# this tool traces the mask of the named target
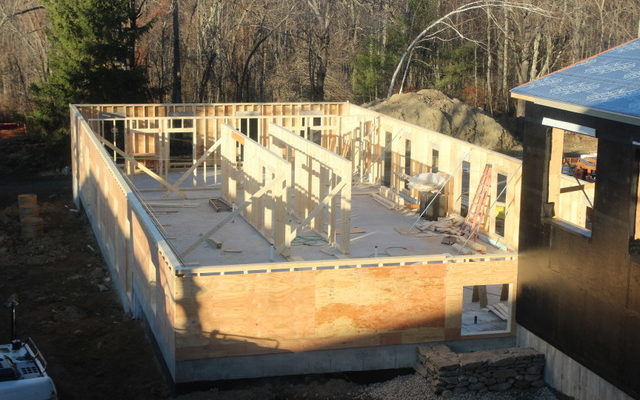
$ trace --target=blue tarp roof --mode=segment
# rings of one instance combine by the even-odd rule
[[[640,117],[640,39],[636,39],[563,69],[510,90],[515,98],[519,95],[571,104],[595,110]]]

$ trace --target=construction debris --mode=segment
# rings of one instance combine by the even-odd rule
[[[459,253],[457,254],[467,255],[471,255],[475,253],[475,251],[474,250],[460,244],[456,243],[451,246]]]
[[[463,246],[465,246],[483,254],[487,253],[487,247],[477,242],[478,241],[471,240],[467,238],[459,236],[457,236],[456,239],[457,243]]]
[[[457,242],[457,238],[459,237],[455,236],[447,235],[448,236],[444,236],[441,242],[441,244],[452,245]]]
[[[219,249],[223,247],[222,246],[223,243],[213,238],[208,238],[204,240],[209,244],[211,248]]]
[[[232,206],[227,203],[224,199],[220,198],[213,198],[209,199],[209,205],[217,212],[228,212],[232,210]]]
[[[242,253],[242,250],[238,249],[223,249],[223,252],[228,253]]]

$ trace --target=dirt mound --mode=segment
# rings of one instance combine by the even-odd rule
[[[521,147],[511,134],[490,116],[480,109],[470,107],[457,99],[453,99],[435,89],[425,89],[417,92],[394,95],[386,100],[367,104],[366,107],[376,111],[423,127],[432,130],[449,135],[489,149],[504,152],[520,151]]]

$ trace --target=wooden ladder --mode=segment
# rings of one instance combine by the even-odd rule
[[[464,221],[463,230],[468,230],[469,234],[469,240],[475,239],[478,235],[479,228],[483,227],[485,223],[487,214],[488,203],[490,196],[492,166],[490,164],[486,164],[479,184]]]

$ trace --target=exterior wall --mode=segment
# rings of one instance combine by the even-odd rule
[[[520,256],[519,260],[517,322],[529,331],[632,396],[640,397],[640,382],[637,378],[640,370],[640,342],[637,338],[640,331],[640,264],[629,252],[629,239],[633,236],[636,196],[635,187],[638,170],[632,140],[639,140],[640,132],[638,127],[527,103],[524,137],[523,184],[520,228]],[[591,234],[585,235],[543,218],[543,206],[547,198],[547,175],[550,152],[549,128],[540,125],[543,117],[595,128],[598,139],[598,170]]]
[[[513,249],[518,249],[520,214],[520,203],[522,164],[520,160],[469,143],[443,134],[420,127],[349,103],[345,112],[360,118],[362,129],[355,136],[361,142],[353,144],[354,149],[362,147],[361,157],[354,157],[354,176],[360,170],[364,171],[363,178],[373,183],[381,183],[384,169],[383,151],[385,146],[385,137],[388,132],[392,139],[390,148],[392,152],[391,179],[391,188],[397,192],[404,190],[404,182],[397,175],[405,173],[405,144],[408,139],[411,143],[411,175],[432,171],[434,165],[433,150],[437,150],[439,154],[438,166],[439,170],[452,176],[452,192],[448,193],[453,211],[460,212],[462,195],[462,161],[470,162],[469,205],[478,188],[486,164],[492,165],[490,184],[490,201],[491,209],[488,213],[487,223],[484,229],[492,239]],[[506,213],[504,237],[496,235],[495,217],[499,211],[494,203],[498,193],[498,173],[507,176],[506,201]]]
[[[110,270],[114,285],[125,310],[130,311],[136,317],[144,318],[148,324],[171,376],[175,379],[174,287],[176,279],[174,269],[178,263],[170,248],[153,223],[139,200],[129,187],[103,147],[98,141],[76,108],[71,107],[72,164],[74,199],[78,207],[82,206],[90,222],[105,261]]]
[[[212,276],[202,271],[199,276],[185,271],[185,277],[178,281],[176,318],[177,340],[176,356],[178,361],[241,356],[418,343],[461,339],[461,318],[464,286],[510,283],[515,287],[517,267],[513,256],[490,258],[450,258],[426,256],[422,263],[417,256],[402,265],[388,266],[405,260],[389,258],[350,261],[363,263],[348,269],[317,270],[330,262],[318,262],[315,270],[282,272],[240,273]],[[303,269],[315,263],[294,264],[292,268]],[[333,264],[349,262],[341,259]]]

